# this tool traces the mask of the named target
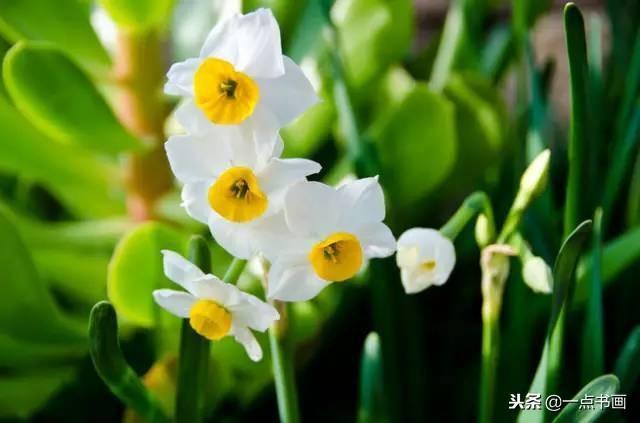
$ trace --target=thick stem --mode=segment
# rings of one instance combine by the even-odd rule
[[[127,158],[126,185],[128,193],[127,203],[130,216],[136,220],[144,220],[152,218],[155,201],[172,188],[173,179],[162,145],[164,138],[164,121],[166,114],[166,109],[162,99],[162,87],[164,80],[163,44],[160,34],[154,30],[141,33],[130,33],[123,30],[119,35],[117,52],[115,60],[115,76],[121,88],[118,110],[119,118],[132,133],[149,142],[150,149]]]
[[[495,391],[495,383],[497,368],[499,348],[499,333],[498,316],[483,315],[482,354],[481,382],[481,386],[479,402],[479,421],[482,423],[487,423],[492,422]]]

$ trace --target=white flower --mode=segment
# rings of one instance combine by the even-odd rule
[[[184,288],[188,292],[165,289],[155,290],[153,294],[156,302],[163,308],[176,316],[189,319],[192,328],[203,337],[212,340],[218,340],[228,335],[233,336],[237,342],[243,345],[250,358],[254,361],[259,361],[262,357],[262,350],[251,329],[263,332],[269,328],[280,316],[275,308],[253,296],[239,290],[236,286],[224,282],[210,274],[205,274],[196,266],[175,252],[163,250],[165,275],[171,280]]]
[[[285,126],[318,100],[312,86],[298,65],[282,54],[279,27],[270,10],[260,9],[245,15],[236,15],[216,25],[209,34],[198,57],[174,64],[168,72],[168,81],[164,88],[167,94],[185,96],[189,98],[176,110],[176,119],[191,133],[215,132],[222,126],[244,126],[254,132],[273,131]]]
[[[273,215],[281,209],[285,193],[289,187],[321,169],[318,163],[304,159],[279,159],[283,146],[280,136],[273,134],[270,141],[256,140],[266,134],[254,134],[257,138],[231,131],[224,138],[214,140],[200,136],[186,135],[170,137],[165,146],[171,167],[176,176],[184,185],[182,192],[183,205],[191,217],[208,225],[213,236],[222,247],[238,258],[249,259],[256,251],[256,238],[262,227]]]
[[[301,182],[291,187],[285,198],[283,213],[280,220],[272,219],[271,236],[260,237],[262,253],[272,262],[268,277],[268,297],[284,301],[304,301],[312,298],[331,282],[345,281],[360,271],[366,259],[389,256],[395,251],[395,240],[389,228],[382,222],[385,216],[384,194],[376,178],[362,179],[347,183],[337,189],[317,182]]]
[[[443,285],[447,280],[454,267],[456,259],[455,249],[452,242],[435,229],[423,228],[413,228],[404,232],[398,240],[398,249],[396,257],[397,263],[401,271],[401,280],[407,294],[417,293],[433,285]]]

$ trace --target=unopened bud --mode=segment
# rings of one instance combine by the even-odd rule
[[[522,276],[524,281],[534,292],[548,294],[552,292],[553,284],[553,277],[551,269],[541,257],[532,256],[523,263]]]
[[[520,191],[526,194],[528,200],[529,200],[538,195],[545,189],[547,182],[549,170],[550,156],[550,149],[545,149],[528,166],[521,178],[520,185]]]

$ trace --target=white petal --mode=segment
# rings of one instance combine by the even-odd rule
[[[352,227],[358,225],[381,222],[385,216],[385,210],[384,195],[377,177],[369,177],[345,183],[337,190],[343,199],[345,211],[343,218],[344,224],[348,227]]]
[[[298,253],[310,250],[315,241],[297,236],[290,232],[285,220],[283,211],[272,215],[267,216],[255,225],[254,234],[257,250],[261,252],[268,260],[273,262],[279,257]]]
[[[396,262],[399,268],[412,268],[418,266],[420,263],[419,252],[417,247],[399,246],[398,245],[396,257]]]
[[[288,226],[294,234],[313,237],[321,239],[336,231],[336,226],[343,212],[341,198],[335,189],[327,185],[317,182],[308,182],[304,181],[296,184],[290,188],[285,198],[285,216]]]
[[[185,61],[176,63],[172,65],[167,74],[168,80],[164,88],[165,93],[170,95],[193,96],[193,83],[194,75],[198,68],[201,62],[201,58],[190,58]]]
[[[238,44],[234,32],[236,26],[236,22],[241,16],[235,15],[230,18],[216,24],[207,36],[200,53],[200,58],[213,57],[225,60],[235,65],[237,61],[238,51]]]
[[[192,288],[192,282],[197,279],[201,278],[205,275],[198,267],[179,254],[169,250],[162,250],[164,274],[171,280],[191,292]]]
[[[200,181],[198,182],[185,184],[182,190],[182,205],[190,216],[201,223],[207,224],[212,211],[208,201],[208,191],[213,181]]]
[[[212,300],[221,305],[227,307],[231,307],[238,304],[241,298],[242,292],[234,285],[222,281],[214,275],[208,274],[192,282],[192,292],[197,298]]]
[[[208,223],[211,233],[217,243],[233,256],[243,259],[249,259],[254,255],[257,249],[253,240],[252,223],[236,223],[226,220],[213,211],[209,216]]]
[[[189,293],[176,291],[168,289],[153,290],[153,295],[156,303],[166,310],[175,315],[182,318],[189,318],[189,313],[194,303],[197,301],[195,297]]]
[[[282,127],[288,124],[318,102],[318,98],[313,87],[299,66],[289,58],[285,56],[283,56],[285,74],[275,79],[266,79],[257,81],[260,87],[260,96],[268,108],[274,113]]]
[[[205,135],[209,134],[216,129],[217,125],[212,124],[206,117],[203,112],[199,109],[192,98],[185,99],[181,104],[179,104],[173,113],[175,118],[185,130],[188,133],[196,135]]]
[[[272,306],[264,302],[252,295],[242,292],[238,304],[234,306],[230,306],[229,309],[233,314],[233,318],[242,324],[249,327],[254,330],[263,331],[267,330],[274,322],[280,318],[278,311]]]
[[[225,169],[229,166],[231,154],[228,144],[225,140],[219,139],[212,139],[199,136],[185,135],[171,136],[165,144],[165,148],[171,168],[177,179],[184,183],[194,182],[204,179],[211,179],[217,177]]]
[[[320,291],[331,283],[321,279],[316,275],[306,257],[294,256],[290,256],[281,259],[273,263],[268,276],[268,298],[284,301],[306,301],[311,299],[318,295]]]
[[[263,353],[260,345],[251,331],[248,327],[238,324],[234,323],[231,329],[231,334],[235,337],[236,341],[243,345],[250,359],[255,362],[260,361],[262,358]]]
[[[235,64],[236,68],[254,78],[276,78],[282,75],[285,71],[283,60],[279,27],[270,9],[259,9],[253,12],[237,18],[234,23],[233,35],[237,43],[237,58]]]
[[[359,227],[355,232],[363,248],[365,256],[368,258],[383,258],[392,255],[396,249],[396,241],[390,229],[383,222],[378,222]]]
[[[406,269],[401,269],[401,280],[406,293],[408,294],[412,294],[420,292],[435,284],[436,281],[433,276],[433,273],[422,273],[413,268],[412,270]]]
[[[258,176],[262,190],[269,194],[292,185],[297,182],[304,180],[306,176],[317,173],[321,170],[321,165],[309,159],[281,159],[275,158],[270,160],[264,169],[260,172]]]

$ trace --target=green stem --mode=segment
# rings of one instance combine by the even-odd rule
[[[492,422],[495,391],[495,385],[500,341],[499,336],[498,312],[498,316],[483,316],[482,353],[481,383],[479,405],[479,423],[485,423]]]
[[[495,235],[495,231],[493,211],[489,198],[484,192],[478,191],[468,196],[460,207],[440,229],[440,232],[449,239],[454,240],[469,222],[472,219],[479,213],[483,213],[487,219],[489,224],[488,230]]]
[[[101,301],[92,308],[90,316],[89,329],[89,351],[95,368],[98,374],[113,394],[145,420],[151,423],[168,423],[169,419],[165,416],[156,400],[129,366],[123,356],[119,345],[116,313],[112,305],[106,301]]]
[[[209,340],[201,336],[191,328],[189,321],[185,319],[182,323],[179,360],[178,364],[175,420],[179,423],[197,423],[202,421],[203,417],[205,384],[208,368],[210,344]],[[209,249],[205,239],[200,236],[195,236],[190,240],[189,249],[189,259],[205,273],[211,273],[211,262]]]
[[[224,282],[232,284],[236,284],[245,267],[246,267],[247,261],[242,259],[234,258],[232,262],[229,266],[223,278]]]
[[[269,338],[279,414],[281,423],[296,423],[300,422],[295,375],[293,352],[293,346],[287,330],[291,323],[291,314],[289,310],[288,304],[276,301],[274,304],[280,312],[281,318],[269,331]]]

